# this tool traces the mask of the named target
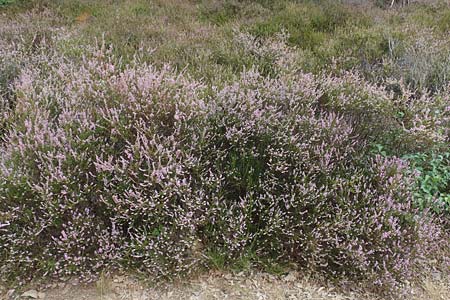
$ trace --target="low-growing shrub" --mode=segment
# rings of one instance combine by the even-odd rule
[[[168,69],[156,71],[153,67],[137,63],[121,71],[100,52],[79,67],[61,63],[57,57],[48,57],[22,73],[15,87],[17,97],[15,122],[8,134],[6,145],[2,147],[1,178],[1,238],[2,274],[32,274],[34,269],[46,274],[60,275],[96,271],[108,265],[131,264],[162,276],[167,275],[168,270],[181,272],[188,269],[191,256],[186,254],[194,240],[196,204],[203,198],[191,187],[189,167],[196,162],[181,146],[184,136],[185,119],[201,112],[202,101],[198,95],[202,90],[201,86],[174,73]]]
[[[446,87],[449,81],[450,75],[450,49],[447,45],[446,41],[438,36],[434,36],[433,31],[423,31],[419,36],[415,38],[414,42],[403,42],[403,45],[400,44],[402,50],[396,53],[396,57],[392,57],[385,62],[385,66],[392,70],[391,76],[404,79],[407,84],[412,88],[420,90],[426,90],[434,92],[440,91]]]
[[[311,268],[329,275],[372,280],[378,284],[398,284],[402,278],[411,276],[418,257],[424,255],[430,244],[422,240],[417,244],[419,235],[434,239],[439,229],[422,227],[428,216],[419,219],[420,213],[412,207],[412,193],[409,189],[414,180],[406,175],[407,165],[403,160],[377,158],[365,160],[366,139],[346,116],[346,111],[334,112],[321,109],[320,102],[323,90],[318,89],[316,79],[310,75],[269,80],[254,72],[242,74],[241,81],[225,88],[210,102],[214,112],[202,123],[204,143],[198,156],[202,157],[204,174],[213,185],[207,187],[213,199],[205,223],[201,225],[202,239],[213,253],[221,253],[229,259],[235,259],[243,253],[256,252],[259,257],[275,257],[280,260],[293,261],[304,267]],[[342,93],[336,98],[345,106],[348,95]],[[433,230],[426,233],[421,230]]]

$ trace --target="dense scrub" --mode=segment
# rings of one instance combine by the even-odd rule
[[[248,257],[259,264],[288,263],[334,278],[365,282],[389,291],[399,291],[406,281],[421,278],[435,258],[442,268],[448,267],[448,252],[450,87],[444,70],[449,70],[447,45],[429,37],[410,44],[406,30],[395,28],[398,43],[380,33],[369,16],[355,17],[347,6],[327,3],[327,9],[318,12],[319,3],[281,1],[273,17],[217,32],[244,11],[229,7],[253,5],[266,14],[271,2],[253,1],[231,4],[202,2],[199,13],[190,8],[189,15],[199,17],[193,27],[214,21],[208,49],[191,49],[191,37],[177,42],[182,52],[164,52],[166,60],[184,53],[181,60],[166,64],[161,51],[173,41],[154,41],[160,48],[149,51],[150,42],[113,46],[122,33],[108,31],[97,43],[83,41],[78,31],[57,28],[54,24],[63,24],[65,11],[83,13],[83,6],[60,1],[58,18],[46,9],[37,19],[9,20],[0,29],[0,261],[0,277],[21,282],[40,276],[64,276],[76,274],[88,279],[108,268],[129,268],[164,278],[188,274],[221,261],[236,262]],[[354,56],[352,45],[355,38],[365,41],[361,58]],[[291,8],[312,13],[300,23],[289,13]],[[140,19],[155,11],[138,1],[141,9],[132,12]],[[100,1],[89,8],[97,11],[97,19],[109,14],[101,8],[109,5]],[[323,48],[327,36],[337,36],[331,48]],[[431,59],[419,62],[420,51],[426,51]],[[174,1],[163,8],[185,4]],[[341,48],[350,51],[335,57]],[[432,35],[441,36],[441,26]],[[78,30],[95,30],[88,26]],[[437,46],[430,51],[429,42]],[[83,33],[92,38],[95,33]]]

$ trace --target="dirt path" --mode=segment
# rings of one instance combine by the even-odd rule
[[[137,281],[125,276],[115,276],[111,278],[105,278],[92,285],[80,285],[73,281],[49,285],[45,288],[16,292],[8,296],[4,290],[0,300],[9,299],[22,299],[75,300],[151,300],[155,299],[168,300],[213,300],[218,299],[241,300],[342,300],[373,300],[377,298],[371,296],[353,293],[342,294],[336,292],[331,288],[326,288],[316,285],[294,273],[289,274],[281,278],[262,273],[249,275],[213,274],[205,275],[188,282],[168,284],[157,288],[151,288],[145,287]],[[424,283],[423,290],[418,291],[414,300],[450,300],[450,282],[442,280]]]

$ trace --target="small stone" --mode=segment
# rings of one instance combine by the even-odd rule
[[[65,287],[65,283],[59,283],[56,285],[60,288],[64,288]]]
[[[24,298],[29,298],[38,299],[38,292],[35,290],[30,290],[25,292],[20,296]]]
[[[70,282],[71,285],[75,286],[79,285],[79,280],[75,278],[73,279],[71,279]]]
[[[46,294],[43,292],[39,292],[38,295],[38,299],[45,299]]]
[[[293,282],[297,280],[297,273],[295,272],[289,272],[289,273],[285,278],[284,276],[284,281],[287,282]]]
[[[117,283],[121,283],[124,282],[124,278],[125,280],[124,276],[115,276],[113,280],[113,282]]]
[[[442,277],[442,276],[441,272],[436,271],[432,272],[432,274],[433,280],[437,281],[441,281]]]

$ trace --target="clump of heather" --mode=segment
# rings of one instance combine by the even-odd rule
[[[137,61],[132,65],[122,66],[108,58],[108,52],[104,47],[93,52],[79,65],[61,61],[59,56],[49,57],[47,61],[38,62],[23,69],[15,84],[16,103],[14,121],[1,149],[1,194],[0,217],[2,234],[0,238],[1,272],[8,275],[20,269],[20,276],[31,276],[35,270],[59,276],[83,272],[88,275],[108,265],[131,264],[159,275],[166,275],[168,270],[182,272],[188,269],[192,257],[188,252],[195,241],[196,207],[202,198],[198,190],[192,187],[191,171],[197,159],[183,148],[184,132],[189,120],[203,111],[202,85],[172,71],[169,67],[158,70]]]
[[[255,63],[259,67],[259,71],[265,75],[276,76],[282,73],[292,73],[297,69],[298,63],[302,58],[297,48],[292,46],[288,46],[287,42],[289,38],[289,33],[284,30],[278,34],[273,38],[268,38],[264,39],[258,38],[248,33],[235,30],[233,37],[233,46],[239,49],[243,56],[249,56]]]
[[[446,135],[444,122],[437,123],[438,113],[426,108],[416,109],[411,95],[399,100],[383,89],[368,84],[355,74],[345,74],[340,77],[316,76],[294,70],[280,58],[276,58],[277,76],[264,76],[255,67],[222,87],[206,86],[167,66],[159,68],[141,62],[138,56],[127,65],[113,55],[111,49],[103,44],[85,48],[83,59],[73,61],[53,50],[38,45],[33,56],[26,55],[21,47],[14,48],[17,54],[8,57],[21,60],[20,72],[7,84],[14,103],[7,109],[8,122],[0,149],[0,275],[9,279],[28,280],[36,276],[64,276],[77,274],[89,279],[103,269],[113,267],[130,267],[162,278],[189,273],[205,263],[205,253],[218,250],[230,259],[238,258],[247,251],[253,251],[260,257],[289,261],[332,277],[371,281],[380,286],[397,287],[414,273],[445,239],[430,213],[417,211],[413,204],[413,174],[406,172],[408,163],[394,156],[388,158],[371,155],[367,147],[374,142],[410,145],[420,136],[431,143],[444,141]],[[409,118],[399,119],[395,110],[401,104]],[[426,96],[431,107],[442,105]],[[392,135],[392,139],[379,138],[387,134]],[[274,50],[269,46],[264,53]]]
[[[450,119],[450,115],[447,107],[448,95],[446,91],[432,95],[426,90],[420,92],[409,89],[402,80],[399,81],[392,79],[386,87],[374,85],[366,81],[356,73],[345,72],[338,76],[332,76],[326,75],[322,76],[321,82],[324,92],[319,102],[321,106],[327,110],[338,112],[346,116],[352,123],[360,135],[364,136],[369,143],[382,145],[390,154],[401,155],[434,148],[445,147],[448,140],[448,127]]]
[[[198,155],[202,158],[204,174],[212,184],[207,187],[212,200],[206,221],[200,228],[207,245],[231,258],[238,257],[250,248],[260,257],[276,257],[330,275],[370,280],[378,285],[396,286],[405,278],[411,278],[414,269],[423,257],[430,253],[429,245],[442,238],[439,228],[431,223],[430,217],[413,209],[413,195],[409,188],[413,183],[413,178],[406,175],[407,163],[397,158],[366,158],[366,140],[344,111],[339,112],[324,110],[320,103],[325,89],[330,92],[330,87],[320,88],[328,84],[308,75],[299,75],[270,80],[253,71],[242,74],[241,80],[220,90],[212,101],[208,116],[202,124],[204,138]],[[333,90],[343,106],[353,100],[340,90]]]

